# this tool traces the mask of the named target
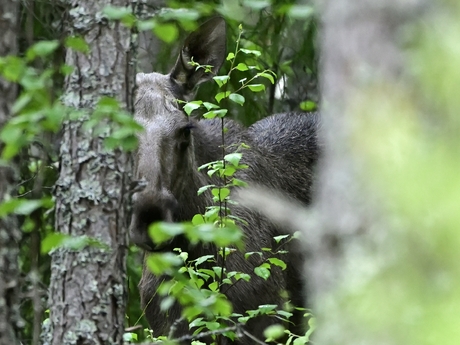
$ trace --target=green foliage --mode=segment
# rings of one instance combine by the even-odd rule
[[[249,147],[243,143],[227,154],[229,147],[222,146],[222,159],[204,164],[198,170],[205,170],[210,177],[217,177],[220,183],[203,186],[197,191],[198,195],[207,193],[215,204],[207,207],[205,213],[195,215],[191,222],[175,223],[155,223],[149,227],[149,235],[159,248],[177,236],[185,236],[191,244],[206,243],[219,247],[218,256],[207,255],[194,259],[189,259],[189,254],[178,248],[176,254],[156,252],[148,256],[147,265],[154,274],[171,276],[171,280],[164,280],[156,292],[163,297],[161,308],[167,311],[176,301],[183,306],[182,317],[186,319],[197,337],[208,332],[215,335],[220,334],[234,340],[239,326],[247,323],[251,319],[264,315],[288,321],[293,314],[276,305],[262,305],[256,310],[248,310],[246,315],[232,313],[232,307],[223,293],[241,280],[249,281],[252,276],[243,272],[229,272],[226,268],[226,260],[237,250],[243,250],[242,241],[242,233],[237,224],[246,224],[245,221],[233,216],[228,205],[236,203],[231,198],[232,188],[246,186],[246,183],[236,178],[235,174],[240,170],[249,168],[244,162],[244,150]],[[219,89],[215,97],[218,104],[197,100],[183,103],[183,109],[189,117],[195,111],[204,111],[203,118],[221,118],[223,137],[225,132],[224,117],[229,114],[229,109],[222,106],[231,102],[243,106],[246,98],[239,93],[246,88],[254,93],[266,90],[264,85],[253,81],[263,78],[274,84],[276,75],[268,69],[260,70],[259,66],[252,64],[251,56],[261,56],[261,51],[238,48],[243,30],[240,25],[237,44],[234,52],[229,53],[226,60],[232,65],[226,75],[213,77]],[[281,247],[293,240],[294,236],[284,235],[273,238],[279,249],[261,248],[260,252],[246,253],[244,258],[248,259],[253,255],[259,255],[264,261],[253,269],[255,275],[265,280],[270,279],[272,269],[286,270],[286,263],[280,258],[287,252]],[[287,331],[279,324],[266,330],[266,336],[270,342],[285,335]],[[254,74],[240,80],[237,89],[232,90],[232,78],[236,71]],[[193,61],[190,63],[197,69],[201,68],[210,74],[211,66],[203,66]],[[289,334],[289,338],[298,344],[305,337]],[[240,54],[246,55],[247,59],[237,63]]]
[[[123,110],[115,99],[110,97],[101,97],[96,106],[89,120],[84,123],[84,128],[88,130],[92,129],[94,137],[104,134],[107,130],[107,125],[103,120],[108,119],[111,125],[111,132],[109,136],[105,135],[104,142],[106,148],[111,149],[120,148],[126,151],[134,150],[137,146],[137,139],[136,134],[144,128],[137,123],[127,111]],[[74,114],[78,116],[78,112]]]
[[[57,178],[56,134],[67,119],[82,121],[85,129],[102,138],[107,150],[117,149],[132,150],[137,144],[135,133],[141,129],[113,98],[102,97],[90,114],[64,106],[60,100],[64,78],[72,73],[75,67],[64,64],[64,48],[86,54],[90,53],[89,44],[80,36],[63,37],[62,22],[64,9],[57,3],[52,7],[46,2],[35,3],[31,28],[26,19],[20,24],[26,36],[30,28],[35,35],[30,42],[28,37],[21,38],[21,53],[17,56],[0,57],[0,77],[18,84],[20,93],[13,107],[10,121],[0,130],[1,164],[6,166],[13,159],[21,159],[21,182],[18,188],[18,196],[0,203],[0,218],[12,213],[19,216],[23,233],[19,260],[25,277],[31,270],[40,274],[40,282],[46,287],[50,278],[49,252],[62,246],[77,251],[86,246],[106,247],[96,239],[85,237],[73,237],[54,232],[54,202],[51,197],[51,190]],[[204,111],[204,118],[220,118],[231,116],[247,124],[258,119],[258,114],[271,112],[266,91],[272,90],[280,73],[291,73],[286,58],[273,53],[283,48],[275,39],[269,44],[277,46],[269,52],[267,37],[275,37],[275,27],[283,20],[281,32],[288,33],[293,24],[292,20],[284,21],[291,6],[283,1],[242,1],[243,10],[217,2],[205,3],[198,1],[172,2],[152,18],[134,15],[132,8],[108,6],[103,12],[105,18],[118,21],[139,31],[152,30],[164,43],[156,63],[164,69],[169,68],[172,45],[176,46],[183,29],[189,31],[195,29],[200,18],[211,15],[217,9],[230,24],[229,34],[240,33],[239,48],[228,54],[227,60],[232,64],[224,76],[214,76],[215,84],[209,83],[201,88],[198,99],[204,99],[203,94],[216,94],[216,104],[208,102],[186,103],[184,109],[189,115],[194,111]],[[209,206],[204,215],[196,215],[191,222],[176,228],[163,224],[153,225],[149,231],[156,236],[159,243],[178,233],[183,233],[194,243],[201,241],[221,246],[220,256],[225,258],[241,247],[242,239],[236,224],[244,222],[229,213],[226,204],[231,202],[231,188],[244,186],[245,182],[233,177],[236,172],[247,167],[242,161],[245,147],[244,143],[233,152],[223,155],[221,161],[203,167],[209,174],[219,176],[225,183],[201,187],[198,193],[211,193],[216,204]],[[204,330],[216,330],[232,323],[236,316],[231,314],[231,307],[220,292],[222,286],[230,286],[240,280],[250,280],[250,275],[240,272],[228,272],[218,264],[215,257],[204,257],[187,261],[186,253],[176,253],[180,259],[163,262],[170,270],[180,272],[177,286],[167,288],[178,293],[171,295],[187,305],[186,316],[194,319],[197,334]],[[127,331],[124,341],[135,342],[145,339],[165,341],[166,337],[154,338],[145,327],[138,305],[139,297],[137,285],[141,275],[142,262],[139,249],[130,246],[127,264],[129,280],[129,300],[126,318],[127,326],[135,328],[141,325],[141,330]],[[21,335],[23,339],[31,339],[33,310],[32,301],[26,300],[22,305],[26,323]],[[244,23],[248,29],[242,37],[242,30],[234,30],[241,20],[232,18],[249,10],[258,12],[258,23]],[[273,265],[282,268],[282,262],[274,257],[266,260],[264,268],[269,270]],[[152,258],[148,264],[159,271],[157,259]],[[205,304],[212,301],[209,307],[193,305],[195,300]],[[28,282],[24,287],[24,295],[28,296],[31,286]],[[201,313],[212,316],[209,320],[196,317]],[[224,333],[227,337],[234,337],[235,329]],[[110,123],[110,132],[104,127],[104,121]],[[260,35],[252,29],[260,27]],[[221,92],[208,91],[219,87]],[[221,218],[222,209],[228,214]],[[203,293],[198,287],[207,286]],[[172,301],[166,299],[165,306]],[[206,70],[210,66],[200,66]]]
[[[42,59],[46,63],[50,55],[54,53],[58,46],[58,41],[40,41],[27,50],[24,57],[12,56],[0,57],[0,76],[11,82],[17,83],[21,87],[22,91],[12,107],[12,119],[1,129],[0,139],[3,143],[2,159],[8,161],[17,155],[19,151],[28,145],[44,132],[56,132],[60,127],[63,118],[64,106],[52,97],[53,80],[59,72],[57,67],[49,64],[42,72],[33,66],[36,59]]]

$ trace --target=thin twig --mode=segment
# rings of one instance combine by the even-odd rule
[[[260,340],[245,330],[242,330],[243,334],[250,338],[252,340],[256,343],[262,345],[267,345],[266,343]]]
[[[180,318],[175,320],[172,325],[169,332],[168,337],[170,339],[172,338],[177,328],[178,324],[184,320],[184,317],[180,317]]]
[[[196,335],[185,335],[179,338],[172,339],[171,341],[179,343],[186,341],[201,339],[207,337],[215,335],[219,335],[232,331],[236,331],[237,335],[241,330],[241,324],[236,324],[238,325],[228,327],[221,329],[200,333]],[[160,344],[160,342],[156,342],[158,343],[153,343],[156,344]]]

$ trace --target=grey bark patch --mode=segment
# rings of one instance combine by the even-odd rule
[[[126,293],[125,286],[127,243],[126,224],[128,189],[131,176],[131,161],[128,155],[117,150],[109,151],[104,148],[103,139],[111,134],[111,124],[105,120],[100,123],[107,128],[96,137],[82,126],[89,116],[85,115],[77,120],[68,120],[64,124],[60,155],[60,175],[55,187],[56,207],[56,229],[65,234],[95,238],[107,245],[107,250],[90,246],[77,251],[61,248],[52,253],[52,271],[49,296],[50,322],[45,325],[42,334],[43,344],[122,344],[125,315]],[[135,65],[131,59],[133,45],[131,32],[121,24],[108,22],[101,16],[104,6],[130,6],[131,2],[126,0],[108,1],[90,1],[84,0],[74,4],[70,12],[69,32],[83,36],[90,47],[90,53],[86,55],[70,50],[66,51],[66,63],[76,67],[73,73],[66,78],[64,104],[82,110],[90,114],[101,96],[115,97],[126,110],[132,111],[132,95]]]

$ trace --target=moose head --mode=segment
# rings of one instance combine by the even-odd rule
[[[144,127],[144,131],[139,136],[139,146],[136,159],[136,179],[145,181],[146,185],[144,190],[133,195],[134,208],[130,231],[132,242],[149,251],[155,249],[147,230],[150,223],[157,221],[175,221],[184,220],[184,212],[180,213],[178,200],[190,192],[191,185],[195,187],[194,192],[202,185],[195,158],[195,122],[184,113],[178,100],[188,101],[192,98],[198,85],[212,78],[220,68],[226,56],[226,25],[222,18],[216,17],[203,24],[199,29],[188,36],[174,66],[169,74],[149,73],[140,73],[136,75],[137,89],[134,119]],[[192,61],[202,66],[211,66],[209,71],[192,64]],[[189,214],[199,210],[189,208]]]

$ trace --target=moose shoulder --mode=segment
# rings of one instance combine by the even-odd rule
[[[154,73],[137,75],[137,95],[135,107],[135,118],[145,129],[139,136],[139,148],[136,154],[136,173],[137,179],[146,181],[146,188],[133,195],[133,213],[130,228],[132,242],[148,251],[167,251],[179,247],[189,253],[189,258],[218,253],[218,248],[211,245],[190,245],[184,237],[177,237],[168,243],[156,246],[148,236],[148,226],[155,221],[179,222],[191,220],[195,214],[204,212],[206,207],[213,203],[209,194],[197,195],[197,190],[204,185],[219,184],[203,171],[197,171],[200,165],[221,159],[222,151],[221,125],[220,120],[196,120],[187,116],[178,104],[177,99],[190,100],[197,85],[209,79],[221,67],[226,55],[226,33],[225,22],[220,18],[214,18],[204,24],[188,37],[170,74],[165,75]],[[251,146],[243,152],[243,160],[250,168],[237,172],[237,177],[249,183],[254,182],[282,192],[306,204],[310,201],[313,172],[319,153],[317,142],[318,115],[313,114],[288,113],[273,115],[258,122],[247,129],[232,121],[226,120],[225,144],[232,150],[239,142]],[[226,271],[240,271],[251,275],[250,282],[241,281],[225,293],[232,303],[235,312],[243,314],[247,310],[254,309],[263,304],[276,304],[280,306],[286,301],[286,296],[282,297],[280,290],[288,291],[290,299],[295,306],[304,306],[302,270],[303,258],[294,241],[288,244],[288,253],[282,257],[288,267],[285,271],[273,267],[269,280],[265,281],[254,274],[254,268],[261,264],[264,259],[254,255],[245,260],[243,251],[234,253],[226,259]],[[176,303],[164,314],[160,309],[161,301],[155,291],[165,277],[157,277],[144,267],[140,290],[146,317],[155,335],[168,334],[172,325],[180,319],[181,309]],[[232,214],[246,221],[241,226],[244,235],[246,252],[259,251],[264,247],[274,247],[273,236],[289,233],[286,229],[281,229],[256,213],[234,204],[231,209]],[[251,320],[245,327],[245,331],[260,339],[266,326],[280,321],[274,318],[262,317]],[[188,324],[180,321],[173,336],[179,336],[189,333]],[[190,65],[192,59],[200,65],[213,65],[211,74]],[[294,331],[302,331],[300,313],[294,317]],[[253,343],[242,335],[235,343]]]

